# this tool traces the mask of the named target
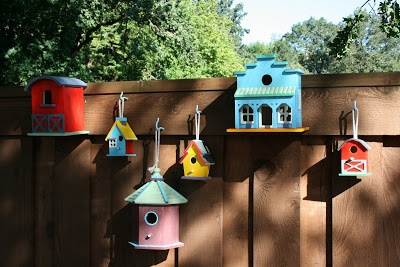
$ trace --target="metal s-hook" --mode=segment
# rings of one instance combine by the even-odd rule
[[[119,117],[123,117],[124,109],[124,101],[127,100],[128,100],[128,98],[123,96],[123,90],[120,95],[118,103],[119,107]]]
[[[354,102],[354,106],[353,110],[356,111],[358,111],[358,109],[356,105],[356,99]]]
[[[196,140],[199,140],[200,126],[200,116],[201,112],[198,108],[198,105],[196,105],[195,123],[196,129]]]
[[[201,112],[198,108],[198,105],[196,105],[196,114],[201,114],[202,110]]]
[[[354,107],[352,112],[353,122],[353,138],[357,139],[358,137],[358,121],[359,113],[358,109],[356,105],[356,101],[354,101]]]
[[[128,98],[123,96],[123,90],[120,95],[120,99],[123,100],[128,100]]]
[[[159,118],[157,118],[155,128],[156,126],[156,131],[161,131],[165,129],[163,127],[159,127],[158,125],[159,121]]]

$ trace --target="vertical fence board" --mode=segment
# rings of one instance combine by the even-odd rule
[[[330,175],[326,175],[327,163],[325,159],[326,155],[326,149],[325,145],[319,145],[312,144],[308,145],[302,145],[301,150],[301,172],[300,195],[301,199],[300,212],[300,266],[326,266],[326,197],[327,199],[326,185],[330,180]]]
[[[249,195],[250,189],[250,183],[253,167],[253,163],[251,151],[251,140],[242,136],[227,136],[225,139],[224,159],[223,164],[224,169],[223,208],[223,266],[248,266],[252,260],[252,255],[249,255],[249,251],[252,240],[250,233],[249,234],[252,212],[250,212],[251,204],[249,200],[253,196]],[[218,161],[216,164],[220,164]]]
[[[34,215],[33,197],[34,191],[32,172],[32,148],[30,138],[23,138],[4,139],[0,138],[0,226],[0,234],[3,241],[0,247],[0,266],[32,266],[34,263],[33,253],[34,249],[33,245]]]
[[[55,246],[55,266],[88,266],[90,263],[90,179],[91,172],[90,141],[83,136],[73,136],[66,139],[56,139],[56,148],[54,176],[55,181],[54,194]]]
[[[107,231],[107,227],[111,214],[110,206],[111,190],[111,169],[106,157],[108,146],[105,145],[104,138],[92,138],[97,140],[93,140],[91,146],[91,218],[91,266],[108,267],[110,263],[110,241],[109,234]]]
[[[382,168],[376,171],[381,171],[383,176],[382,185],[381,211],[383,223],[383,244],[381,244],[381,248],[383,251],[383,259],[382,266],[400,266],[400,192],[400,171],[399,167],[400,157],[400,148],[397,143],[397,147],[384,147],[382,155]]]
[[[381,171],[382,163],[382,142],[369,143],[372,149],[369,153],[370,170],[373,176],[361,177],[353,177],[333,176],[333,220],[333,266],[382,266],[383,256],[383,245],[382,212],[381,205],[383,198],[382,183],[383,185],[383,176]]]
[[[180,225],[181,229],[180,234],[185,246],[179,249],[179,266],[222,266],[222,197],[223,183],[221,178],[214,178],[207,181],[186,181],[182,182],[184,189],[184,193],[188,199],[187,203],[182,205],[180,209]],[[193,191],[188,194],[186,193],[190,190]],[[187,185],[188,182],[192,185]]]
[[[253,150],[255,158],[256,170],[254,178],[254,266],[271,266],[275,265],[284,266],[294,266],[299,265],[300,259],[300,213],[299,209],[300,201],[300,191],[299,187],[300,179],[300,141],[290,137],[286,138],[277,136],[272,136],[269,138],[258,136],[253,139]]]
[[[54,206],[54,187],[55,179],[54,175],[55,157],[55,137],[35,137],[34,139],[36,150],[35,159],[36,157],[35,188],[35,243],[41,245],[35,245],[35,266],[55,266],[55,237]]]
[[[248,254],[249,244],[249,202],[249,178],[242,182],[225,182],[223,186],[223,266],[235,267],[248,266],[249,262]]]

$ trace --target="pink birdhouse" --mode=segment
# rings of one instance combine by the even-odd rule
[[[337,148],[341,151],[341,171],[340,176],[368,176],[372,174],[369,173],[368,152],[371,148],[366,142],[358,138],[358,110],[356,106],[356,102],[354,102],[354,108],[352,112],[353,116],[353,137],[345,141],[342,145]]]
[[[32,112],[32,132],[27,135],[40,136],[55,136],[59,135],[64,136],[69,135],[86,134],[90,132],[84,130],[84,89],[88,86],[84,82],[78,79],[74,78],[51,76],[43,76],[32,79],[24,89],[27,92],[31,92]]]
[[[145,184],[124,199],[132,204],[132,235],[130,244],[136,249],[161,250],[165,250],[173,248],[181,247],[185,244],[179,241],[179,205],[187,202],[188,200],[163,181],[163,176],[158,166],[160,142],[160,133],[163,128],[158,126],[158,118],[156,123],[155,146],[155,165],[148,170],[152,173],[150,181]]]
[[[179,205],[187,202],[187,199],[177,192],[160,178],[151,178],[151,180],[126,198],[125,201],[132,203],[132,234],[130,244],[136,249],[165,250],[173,248],[181,247],[185,244],[179,241]]]

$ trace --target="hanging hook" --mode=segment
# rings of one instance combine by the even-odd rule
[[[358,137],[358,121],[359,113],[358,109],[356,105],[356,101],[354,101],[354,107],[352,112],[353,122],[353,138],[357,139]]]
[[[120,99],[123,100],[128,100],[128,98],[123,96],[123,90],[120,95]]]
[[[196,105],[196,114],[199,114],[203,111],[198,110],[198,105]]]
[[[159,127],[158,125],[159,121],[159,119],[158,117],[156,121],[156,125],[155,128],[156,126],[156,131],[161,131],[165,129],[163,127]]]
[[[119,109],[119,117],[123,117],[124,109],[124,101],[127,100],[128,100],[128,98],[123,96],[123,90],[120,95],[118,103]]]

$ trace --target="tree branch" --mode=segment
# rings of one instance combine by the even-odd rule
[[[74,58],[77,54],[84,46],[88,44],[93,40],[93,36],[92,35],[102,27],[105,26],[110,26],[120,21],[122,21],[125,16],[123,15],[115,19],[101,23],[91,28],[84,34],[83,33],[76,38],[75,45],[71,51],[70,56],[72,58]]]

